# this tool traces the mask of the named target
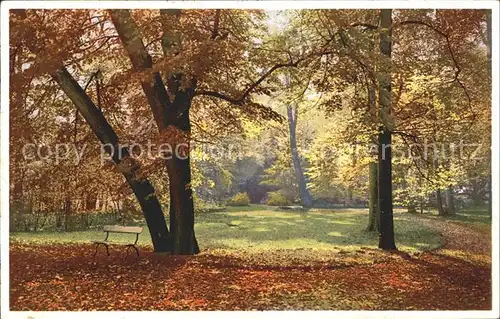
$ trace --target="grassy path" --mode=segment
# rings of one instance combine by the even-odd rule
[[[438,232],[443,236],[444,242],[442,246],[435,250],[432,250],[432,254],[436,256],[445,256],[460,259],[465,262],[491,267],[492,243],[491,234],[491,226],[484,224],[456,222],[456,221],[439,218],[425,218],[414,216],[415,221]]]

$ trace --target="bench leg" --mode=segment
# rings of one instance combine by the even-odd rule
[[[136,251],[137,256],[139,256],[139,250],[135,245],[133,246],[132,246]]]
[[[106,251],[108,256],[110,255],[109,253],[109,249],[108,245],[107,245],[100,243],[96,243],[96,247],[95,251],[93,255],[93,257],[95,257],[98,251],[98,247],[101,245],[105,246],[106,247]]]
[[[134,248],[136,252],[137,256],[139,256],[139,252],[138,248],[134,245],[128,245],[127,248],[126,252],[126,256],[128,256],[128,253],[130,248]]]
[[[100,244],[95,244],[95,251],[93,255],[94,258],[96,256],[99,245]]]

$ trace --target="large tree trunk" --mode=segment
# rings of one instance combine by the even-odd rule
[[[189,115],[189,111],[196,84],[193,83],[184,90],[180,89],[183,78],[182,74],[169,78],[168,85],[170,92],[174,92],[175,96],[174,100],[166,115],[167,122],[167,126],[172,132],[174,136],[168,139],[174,150],[174,156],[167,160],[167,171],[170,183],[170,227],[173,240],[173,253],[178,254],[195,254],[199,253],[199,247],[195,236],[194,227],[194,205],[192,193],[191,182],[190,151],[190,141],[191,127]]]
[[[167,74],[167,86],[174,101],[171,101],[159,72],[153,72],[153,80],[142,80],[141,84],[151,109],[160,133],[170,145],[174,151],[170,159],[165,160],[169,179],[170,203],[170,221],[172,241],[173,245],[172,250],[174,254],[195,254],[200,251],[194,233],[194,206],[191,185],[191,177],[189,153],[190,127],[189,111],[197,81],[189,80],[185,88],[181,88],[180,82],[184,80],[184,74]],[[152,69],[152,59],[145,47],[138,29],[128,10],[110,10],[111,17],[116,29],[135,70],[140,71],[147,71]],[[173,41],[175,37],[163,34],[162,45],[166,54],[170,46],[177,45],[179,40]],[[161,10],[162,23],[166,15],[171,15],[178,18],[180,10]],[[176,150],[183,150],[183,155],[179,157]]]
[[[175,74],[165,74],[167,85],[170,92],[175,96],[173,102],[167,110],[168,113],[166,125],[173,127],[179,132],[180,140],[176,141],[173,147],[181,149],[183,154],[183,158],[175,156],[167,162],[167,168],[169,180],[174,182],[170,184],[170,226],[174,240],[174,253],[183,254],[195,254],[199,252],[199,248],[194,231],[194,204],[192,194],[189,150],[191,127],[189,112],[193,95],[196,85],[196,81],[191,81],[191,85],[181,92],[180,87],[180,83],[183,78],[183,74],[179,73]],[[178,54],[181,42],[181,38],[179,34],[170,30],[168,21],[172,19],[179,21],[181,13],[181,9],[160,9],[160,15],[163,31],[161,42],[162,50],[165,58],[166,57]]]
[[[287,108],[287,113],[289,128],[289,138],[291,150],[291,155],[295,173],[296,177],[299,187],[299,193],[302,206],[307,207],[312,207],[312,199],[308,189],[306,179],[300,162],[300,158],[298,152],[296,138],[296,128],[298,116],[298,105],[293,105],[293,108],[290,104]]]
[[[122,148],[121,158],[118,153],[119,143],[118,137],[99,109],[94,104],[76,81],[64,67],[50,75],[72,101],[91,128],[94,133],[104,146],[105,149],[124,176],[129,184],[138,200],[145,217],[155,251],[160,252],[170,251],[169,234],[163,212],[152,185],[147,179],[139,176],[140,164],[132,158],[126,148]]]
[[[392,125],[390,117],[391,111],[391,54],[392,42],[391,38],[392,34],[391,30],[392,24],[392,9],[380,9],[380,28],[382,29],[380,35],[380,50],[382,57],[380,68],[379,81],[379,93],[380,115],[382,126],[379,136],[378,164],[379,184],[380,227],[379,238],[379,248],[386,250],[391,250],[396,249],[394,238],[393,213],[392,191],[391,134]]]

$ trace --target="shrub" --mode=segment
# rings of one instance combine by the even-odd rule
[[[196,195],[194,194],[193,196],[195,211],[196,214],[205,213],[215,212],[219,212],[224,211],[224,207],[212,201],[206,201],[201,199]]]
[[[281,193],[279,192],[269,192],[268,195],[267,205],[274,206],[283,206],[290,205],[291,203],[291,201],[285,196]]]
[[[227,203],[227,205],[232,206],[248,206],[250,203],[250,199],[247,193],[238,193],[232,197]]]

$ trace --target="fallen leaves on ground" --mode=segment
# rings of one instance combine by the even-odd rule
[[[446,239],[446,246],[442,249],[413,256],[381,252],[368,249],[340,256],[309,264],[290,263],[280,266],[260,262],[252,263],[243,258],[209,251],[196,256],[175,256],[154,254],[150,251],[143,251],[140,257],[126,256],[122,250],[114,249],[109,257],[104,254],[92,257],[93,249],[92,245],[66,244],[46,246],[12,243],[10,252],[11,294],[11,310],[252,310],[315,309],[348,310],[352,309],[373,310],[409,309],[428,310],[491,310],[491,239],[487,239],[487,231],[481,232],[456,223],[433,222]],[[371,263],[357,261],[366,260],[373,255]],[[458,250],[461,254],[453,255],[448,252]],[[483,256],[476,259],[463,256]]]

